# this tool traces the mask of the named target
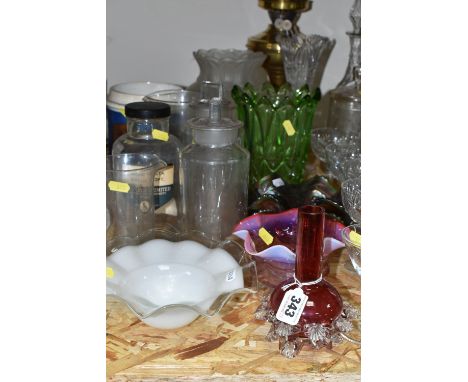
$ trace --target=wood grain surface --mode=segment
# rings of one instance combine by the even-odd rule
[[[200,317],[188,326],[175,330],[160,330],[152,328],[139,321],[124,304],[110,297],[107,302],[107,380],[115,382],[134,381],[252,381],[284,381],[289,382],[314,381],[360,381],[360,347],[347,341],[330,349],[312,350],[307,344],[295,359],[286,359],[278,353],[278,342],[269,342],[264,339],[269,329],[269,324],[255,319],[253,315],[263,294],[269,292],[265,289],[255,294],[238,295],[232,298],[221,311],[219,315],[209,319]],[[330,255],[330,274],[326,277],[339,291],[344,299],[360,308],[360,279],[353,270],[344,250],[338,250]],[[351,334],[355,338],[360,339],[360,327]]]

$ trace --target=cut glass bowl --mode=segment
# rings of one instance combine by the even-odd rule
[[[342,183],[341,188],[342,202],[344,207],[346,211],[356,223],[361,223],[361,177],[357,178],[349,179]]]
[[[325,147],[330,144],[334,143],[345,136],[344,132],[341,132],[340,130],[328,128],[313,128],[311,135],[311,145],[313,152],[322,162],[326,162],[326,156]]]

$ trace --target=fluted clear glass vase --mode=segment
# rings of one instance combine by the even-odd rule
[[[265,83],[260,90],[256,90],[252,85],[247,84],[242,88],[235,85],[232,91],[232,96],[237,106],[238,119],[244,123],[245,132],[244,137],[244,146],[251,152],[249,184],[252,186],[265,176],[272,174],[278,174],[289,183],[301,183],[304,178],[304,172],[310,145],[313,117],[320,98],[320,89],[311,94],[307,85],[293,91],[289,84],[282,85],[277,92],[271,83]]]

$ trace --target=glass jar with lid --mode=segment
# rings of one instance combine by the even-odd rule
[[[169,128],[170,106],[164,103],[154,102],[136,102],[125,105],[125,113],[127,120],[127,133],[116,140],[113,145],[112,154],[131,153],[150,153],[157,154],[167,165],[162,169],[157,171],[154,180],[154,197],[155,213],[168,215],[177,216],[180,209],[180,189],[179,176],[181,144],[177,138],[169,133]]]
[[[238,135],[243,123],[227,118],[221,117],[222,102],[220,98],[212,98],[209,103],[209,118],[192,118],[188,123],[192,130],[193,136],[193,143],[184,148],[181,155],[181,178],[183,194],[183,209],[184,221],[189,232],[200,232],[210,239],[216,241],[222,240],[230,234],[236,223],[246,216],[248,200],[249,152],[239,145]]]

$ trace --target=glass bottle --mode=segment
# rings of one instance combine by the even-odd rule
[[[271,308],[277,312],[285,294],[289,291],[300,287],[308,299],[298,322],[298,331],[289,337],[307,337],[307,327],[311,325],[321,325],[325,327],[330,327],[334,321],[341,315],[343,307],[342,300],[337,290],[329,283],[322,278],[322,260],[324,243],[325,211],[322,207],[309,205],[298,208],[298,217],[296,249],[296,258],[295,279],[288,279],[276,287],[270,297]]]
[[[361,70],[359,66],[354,69],[354,81],[351,82],[344,86],[338,87],[331,92],[330,99],[330,106],[328,118],[328,127],[340,130],[347,134],[352,133],[360,132],[361,124]]]
[[[353,27],[353,31],[347,33],[349,37],[350,41],[350,51],[348,63],[345,73],[344,77],[337,86],[338,87],[344,86],[348,84],[353,81],[354,77],[354,68],[361,67],[361,0],[355,0],[350,12],[350,17]]]
[[[214,98],[210,100],[209,118],[196,118],[189,120],[189,125],[192,129],[194,143],[184,148],[181,155],[181,180],[183,192],[183,209],[184,219],[188,231],[196,231],[202,233],[211,240],[219,241],[231,234],[233,227],[247,214],[249,162],[249,153],[237,143],[241,123],[228,118],[222,118],[220,114],[221,104],[221,98]]]
[[[127,134],[120,137],[114,142],[112,154],[131,153],[152,153],[157,155],[168,165],[157,172],[154,179],[154,197],[155,213],[168,215],[177,216],[180,209],[180,190],[179,177],[181,144],[177,138],[169,133],[169,128],[170,106],[164,103],[154,102],[136,102],[125,105],[125,113],[127,120]]]
[[[341,87],[353,82],[354,78],[354,69],[357,67],[361,68],[361,34],[357,33],[347,32],[350,40],[350,45],[351,47],[349,56],[348,63],[344,76],[337,86],[337,88]]]

